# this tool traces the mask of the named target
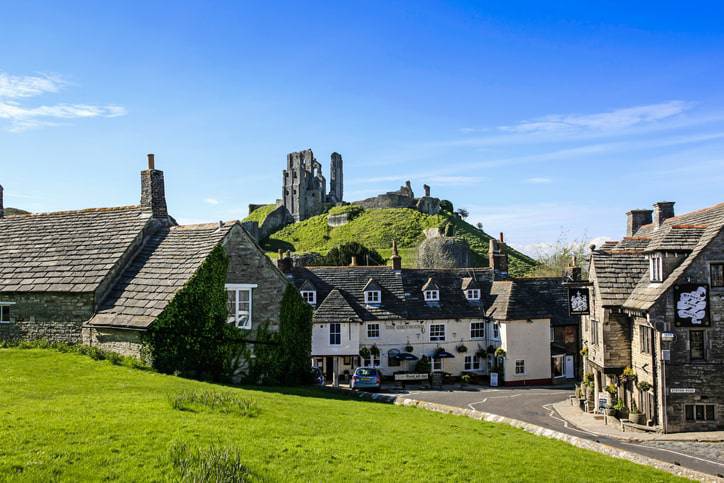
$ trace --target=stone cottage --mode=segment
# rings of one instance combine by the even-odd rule
[[[634,404],[644,414],[643,423],[666,432],[712,430],[724,427],[724,303],[724,203],[675,217],[673,202],[654,203],[654,210],[633,210],[628,213],[626,235],[621,241],[606,244],[592,252],[589,273],[591,288],[591,314],[583,317],[582,337],[585,348],[585,370],[593,376],[596,402],[608,384],[618,386],[618,395],[630,409]]]
[[[337,267],[294,267],[290,258],[280,259],[279,264],[314,310],[312,345],[313,364],[321,368],[329,382],[344,380],[359,366],[378,366],[387,377],[397,372],[414,371],[416,361],[425,356],[431,359],[433,372],[444,372],[456,377],[464,373],[486,377],[493,367],[495,349],[502,346],[507,353],[504,360],[506,384],[536,384],[575,378],[574,358],[577,353],[578,318],[569,316],[566,307],[567,291],[561,278],[541,279],[511,279],[507,277],[503,244],[499,242],[491,253],[490,268],[404,269],[393,245],[392,266],[359,266]],[[558,347],[553,339],[558,327],[570,327],[574,345],[570,353]]]
[[[261,324],[269,324],[274,331],[278,326],[281,295],[289,282],[270,261],[238,222],[180,226],[168,213],[165,196],[164,173],[155,168],[153,155],[148,155],[148,169],[141,172],[141,201],[138,205],[0,217],[0,339],[44,339],[74,343],[81,342],[128,355],[138,356],[141,349],[141,336],[192,278],[215,247],[222,246],[229,259],[227,286],[229,314],[228,322],[251,333]]]

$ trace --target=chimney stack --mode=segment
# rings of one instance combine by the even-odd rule
[[[285,253],[280,249],[278,252],[277,266],[280,271],[285,274],[291,273],[293,266],[293,261],[291,257],[289,252]]]
[[[565,277],[570,281],[580,281],[582,277],[582,272],[581,267],[578,266],[577,259],[575,255],[573,255],[569,264],[565,272]]]
[[[500,236],[500,240],[490,239],[489,244],[488,256],[489,258],[489,267],[493,269],[497,273],[504,275],[507,275],[508,269],[508,257],[506,252],[503,233],[501,231]]]
[[[641,226],[652,223],[652,218],[653,210],[639,209],[633,209],[627,213],[627,223],[626,236],[630,237],[634,236]]]
[[[657,202],[653,204],[654,208],[653,213],[653,217],[654,229],[657,230],[666,220],[675,216],[674,211],[674,206],[675,202]]]
[[[394,271],[401,271],[401,258],[399,254],[396,240],[393,240],[392,249],[392,254],[391,258],[392,262],[392,267]]]
[[[0,185],[0,219],[5,217],[4,216],[3,191],[4,191],[2,185]]]
[[[162,171],[155,169],[155,161],[154,154],[148,154],[148,169],[141,172],[142,191],[141,192],[141,206],[151,210],[153,217],[167,221],[168,217],[165,195],[164,176]]]

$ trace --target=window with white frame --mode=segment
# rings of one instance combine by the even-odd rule
[[[381,301],[381,292],[379,291],[374,290],[364,291],[365,299],[365,303],[368,304],[379,304]]]
[[[431,324],[429,330],[429,335],[430,341],[445,341],[445,324]]]
[[[380,336],[380,324],[378,323],[368,323],[367,326],[367,337],[370,338],[379,338]]]
[[[518,375],[525,375],[525,360],[515,360],[515,374]]]
[[[442,359],[440,358],[432,358],[432,368],[433,372],[441,372],[442,370]]]
[[[596,319],[591,319],[591,343],[595,345],[599,345],[599,321],[595,320]]]
[[[485,339],[485,322],[471,322],[470,330],[472,339]]]
[[[476,355],[470,356],[465,356],[464,363],[464,370],[469,371],[476,371],[481,369],[481,364],[480,357]]]
[[[300,292],[302,297],[308,304],[312,305],[316,305],[316,291],[302,291]]]
[[[15,302],[0,302],[0,323],[6,323],[4,324],[10,323],[11,307]]]
[[[467,289],[466,292],[466,296],[467,300],[472,301],[479,301],[481,297],[481,290],[479,289]]]
[[[238,328],[247,329],[251,329],[252,325],[253,289],[258,286],[255,284],[226,284],[227,296],[227,303],[228,315],[227,322],[234,325]]]
[[[649,259],[650,265],[650,281],[655,282],[659,282],[663,281],[663,260],[661,254],[652,254]]]
[[[499,339],[500,336],[499,331],[499,324],[494,322],[493,324],[492,322],[492,338],[495,339]]]
[[[439,301],[439,291],[437,290],[426,290],[425,289],[424,294],[425,301]]]
[[[651,333],[652,329],[646,326],[642,325],[638,325],[639,331],[639,347],[641,353],[651,353],[652,349],[652,338]]]
[[[329,345],[341,345],[341,323],[329,323]]]
[[[369,356],[371,357],[363,359],[363,367],[379,367],[381,362],[379,354],[375,356],[371,355]]]

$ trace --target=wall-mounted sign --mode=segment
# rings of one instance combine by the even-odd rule
[[[675,326],[710,326],[709,313],[709,288],[707,284],[683,284],[674,286],[675,310]]]
[[[568,295],[569,315],[590,315],[590,295],[589,288],[577,287],[570,287],[568,290]]]
[[[670,393],[673,394],[692,394],[696,392],[695,388],[670,388]]]

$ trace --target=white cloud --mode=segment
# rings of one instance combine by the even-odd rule
[[[0,73],[0,120],[7,121],[6,131],[19,132],[38,127],[59,125],[63,121],[75,119],[102,118],[111,118],[127,115],[125,107],[114,105],[68,104],[64,103],[31,107],[20,103],[17,99],[34,97],[46,93],[56,93],[67,84],[60,77],[44,76],[31,76],[21,77]]]
[[[506,132],[519,133],[540,133],[563,132],[596,131],[614,131],[642,124],[655,122],[676,116],[691,108],[694,104],[687,102],[675,100],[662,103],[631,107],[600,113],[584,115],[571,114],[561,115],[550,115],[530,121],[524,121],[512,126],[502,126],[498,129]]]
[[[13,76],[0,72],[0,98],[18,98],[33,97],[45,93],[54,93],[59,91],[66,83],[60,77],[47,75],[35,76]]]
[[[552,179],[547,177],[532,177],[524,180],[525,183],[530,184],[550,184],[552,181]]]
[[[208,197],[204,199],[204,202],[211,205],[217,205],[220,203],[218,199],[212,197]]]

